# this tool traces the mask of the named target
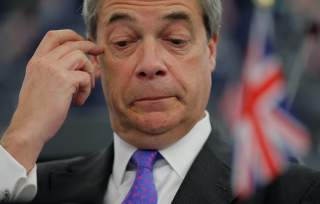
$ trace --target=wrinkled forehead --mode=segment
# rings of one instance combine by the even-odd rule
[[[107,23],[124,18],[127,20],[152,19],[158,19],[165,18],[169,16],[173,18],[179,18],[184,19],[191,22],[196,22],[202,18],[202,12],[198,0],[102,0],[99,11],[99,19],[106,23]]]

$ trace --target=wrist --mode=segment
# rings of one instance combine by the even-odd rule
[[[1,137],[0,143],[3,148],[25,168],[27,172],[31,171],[35,164],[42,149],[44,145],[45,144],[41,141],[34,139],[28,135],[29,134],[25,131],[7,130],[2,138]]]

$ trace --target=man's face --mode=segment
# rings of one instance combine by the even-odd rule
[[[216,44],[216,36],[208,41],[202,18],[202,12],[198,0],[104,0],[101,5],[98,16],[97,37],[97,44],[105,47],[105,52],[98,60],[101,70],[101,74],[104,93],[108,104],[112,128],[122,139],[139,148],[152,149],[161,149],[175,142],[189,131],[197,121],[203,117],[210,93],[211,83],[211,73],[215,67]]]

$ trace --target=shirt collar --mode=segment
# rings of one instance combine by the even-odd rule
[[[200,151],[205,142],[209,136],[211,131],[211,126],[209,116],[209,114],[206,110],[205,117],[198,121],[194,127],[183,137],[175,143],[168,147],[164,149],[159,151],[163,157],[169,164],[179,176],[182,180],[186,175],[194,160]]]
[[[196,157],[207,139],[211,131],[211,126],[209,117],[209,113],[205,110],[205,117],[198,121],[192,129],[188,133],[175,143],[168,147],[159,151],[162,156],[165,160],[178,175],[179,177],[183,179],[187,173],[193,162]],[[126,169],[130,159],[133,154],[137,149],[137,148],[128,143],[123,140],[114,132],[114,158],[113,171],[112,175],[116,185],[120,186],[123,180]],[[182,160],[181,155],[184,155]]]
[[[113,172],[112,174],[116,185],[118,186],[122,183],[124,175],[125,172],[130,159],[133,154],[137,149],[137,148],[121,139],[115,132],[113,133],[114,137],[114,157]]]

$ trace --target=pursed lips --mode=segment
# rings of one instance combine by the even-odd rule
[[[168,107],[172,105],[174,101],[175,100],[172,100],[177,98],[174,96],[151,96],[146,97],[143,97],[133,101],[131,105],[134,109],[138,111],[149,112],[155,112],[167,110]]]
[[[155,101],[162,100],[174,97],[175,96],[156,96],[154,97],[146,97],[140,98],[134,101],[135,104],[135,102],[148,101]]]

